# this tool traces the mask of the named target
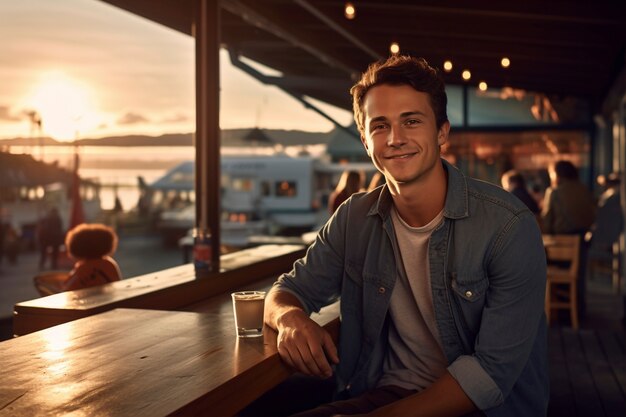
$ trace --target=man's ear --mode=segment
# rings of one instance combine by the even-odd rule
[[[445,121],[439,129],[438,131],[437,138],[438,145],[441,146],[447,143],[450,129],[450,125],[449,121]]]

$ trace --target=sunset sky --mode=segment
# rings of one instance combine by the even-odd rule
[[[33,129],[28,113],[34,111],[42,117],[42,134],[60,140],[71,140],[77,137],[92,138],[122,134],[157,134],[194,131],[194,46],[192,38],[96,0],[0,0],[0,124],[0,138],[26,137],[39,134]],[[296,129],[312,131],[330,131],[332,124],[276,88],[264,85],[230,65],[227,53],[221,52],[221,128],[254,127]],[[323,109],[345,125],[351,123],[351,113],[320,103]]]

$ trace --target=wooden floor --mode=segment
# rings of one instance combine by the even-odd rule
[[[624,333],[608,329],[582,329],[575,331],[570,328],[559,327],[549,330],[549,351],[551,392],[548,416],[591,416],[596,417],[605,416],[626,417],[626,362]]]
[[[621,296],[612,292],[611,287],[600,282],[589,282],[587,290],[587,310],[586,319],[581,321],[581,329],[575,331],[569,327],[567,320],[552,325],[549,332],[549,351],[551,392],[548,417],[590,417],[605,416],[626,417],[626,348],[624,323],[622,319],[624,312],[624,302]]]

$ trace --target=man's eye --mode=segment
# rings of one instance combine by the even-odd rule
[[[382,124],[377,124],[372,126],[371,130],[373,131],[381,129],[385,127],[387,125],[380,123]]]
[[[409,125],[413,125],[418,124],[421,122],[417,119],[408,119],[405,123],[405,124]]]

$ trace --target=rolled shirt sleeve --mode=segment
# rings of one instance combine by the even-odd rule
[[[497,238],[488,261],[489,287],[478,334],[475,341],[473,354],[460,356],[448,366],[448,370],[479,409],[484,410],[500,405],[508,395],[525,367],[541,328],[540,324],[543,319],[546,278],[546,261],[540,232],[535,219],[526,211],[515,217],[505,226]]]
[[[504,398],[500,389],[492,378],[483,368],[475,357],[467,355],[459,356],[448,368],[448,371],[459,384],[466,394],[479,409],[484,410],[490,408],[503,402]]]
[[[304,257],[296,261],[291,271],[280,276],[274,286],[278,290],[288,292],[295,296],[301,303],[306,313],[318,312],[321,308],[334,302],[339,298],[344,267],[344,258],[345,226],[347,214],[347,204],[343,204],[335,213],[322,229]]]

